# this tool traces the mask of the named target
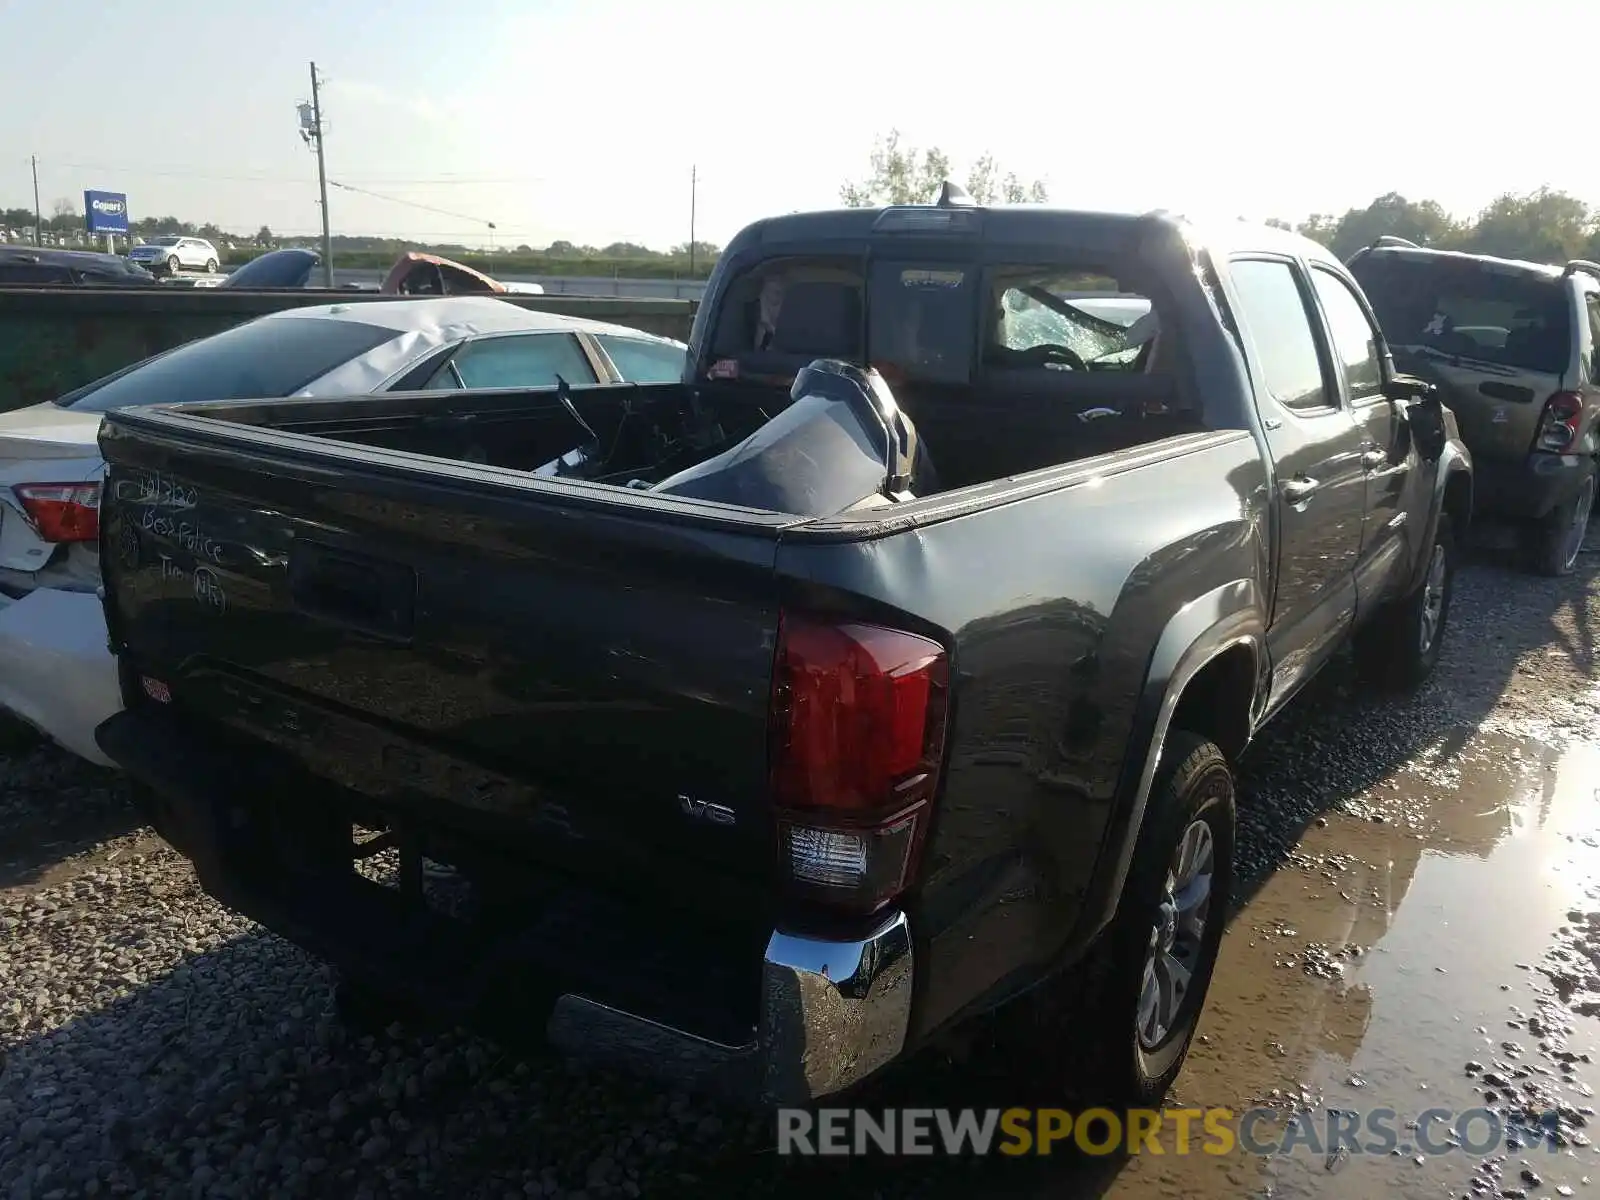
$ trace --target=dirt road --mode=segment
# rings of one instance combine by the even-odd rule
[[[1600,557],[1591,552],[1571,580],[1534,580],[1486,555],[1461,574],[1439,674],[1418,697],[1376,702],[1336,665],[1262,739],[1244,762],[1241,888],[1197,1044],[1170,1105],[1272,1110],[1251,1124],[1255,1139],[1280,1139],[1298,1109],[1297,1146],[1277,1155],[1178,1153],[1175,1134],[1129,1161],[1067,1152],[1045,1161],[800,1163],[774,1155],[767,1123],[614,1077],[590,1075],[458,1034],[349,1040],[333,1020],[326,970],[200,895],[185,864],[138,827],[111,778],[43,749],[0,762],[0,1196],[123,1194],[414,1196],[815,1196],[820,1185],[841,1196],[1195,1197],[1600,1196],[1600,1154],[1589,1140],[1600,1073],[1600,696],[1595,673]],[[877,1103],[950,1102],[982,1067],[925,1062],[884,1082]],[[1367,1154],[1330,1144],[1327,1112],[1393,1110],[1394,1142]],[[1505,1149],[1427,1154],[1461,1132],[1475,1146],[1492,1120]],[[1424,1129],[1406,1128],[1431,1108],[1453,1114]],[[1476,1108],[1494,1113],[1462,1130],[1454,1118]]]

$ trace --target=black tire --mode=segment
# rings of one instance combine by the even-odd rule
[[[208,275],[218,273],[219,265],[216,259],[209,259],[205,266],[205,270]]]
[[[1534,537],[1529,547],[1529,566],[1537,573],[1551,577],[1566,576],[1574,570],[1589,528],[1597,488],[1596,468],[1592,465],[1572,499],[1556,508],[1535,526]]]
[[[179,259],[175,256],[169,256],[166,262],[167,273],[171,276],[176,277],[179,272],[181,264]]]
[[[1386,691],[1408,691],[1420,686],[1434,670],[1440,655],[1447,624],[1458,560],[1458,552],[1450,516],[1441,512],[1421,584],[1408,595],[1389,603],[1356,631],[1353,649],[1358,673],[1367,683]]]
[[[1064,1094],[1120,1112],[1159,1106],[1182,1067],[1199,1021],[1225,927],[1234,869],[1236,784],[1227,759],[1215,745],[1184,730],[1169,733],[1116,915],[1086,960],[1024,996],[1004,1021],[1023,1036],[1015,1048],[1019,1072],[1041,1102],[1058,1103]],[[1159,933],[1174,927],[1166,912],[1175,853],[1195,825],[1203,828],[1212,857],[1209,897],[1198,935],[1172,943],[1193,950],[1188,981],[1164,1031],[1149,1039],[1141,1033],[1141,1010],[1148,966]]]

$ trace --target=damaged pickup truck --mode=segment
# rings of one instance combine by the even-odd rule
[[[1026,1078],[1053,1095],[1071,1084],[1122,1105],[1156,1102],[1188,1050],[1224,926],[1234,864],[1234,762],[1258,730],[1347,642],[1375,685],[1410,688],[1434,668],[1448,615],[1457,540],[1472,508],[1470,462],[1429,385],[1397,374],[1368,304],[1343,265],[1309,240],[1243,223],[1204,233],[1171,216],[979,208],[949,190],[936,205],[781,216],[748,227],[719,260],[680,385],[173,405],[108,413],[102,532],[105,609],[127,709],[98,729],[101,748],[146,787],[150,817],[215,897],[338,965],[351,1016],[400,1005],[470,1019],[493,1013],[576,1053],[761,1102],[799,1102],[844,1090],[980,1015]]]

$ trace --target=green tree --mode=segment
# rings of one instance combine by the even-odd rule
[[[1002,184],[998,165],[991,154],[985,153],[974,162],[967,175],[966,189],[976,202],[983,204],[991,204],[1001,195]],[[933,198],[937,196],[937,186]]]
[[[720,256],[721,248],[712,243],[696,240],[693,244],[693,254],[698,262],[711,262]],[[692,247],[686,242],[674,247],[670,252],[671,257],[688,259]]]
[[[1437,202],[1430,200],[1411,202],[1398,193],[1390,192],[1376,198],[1364,209],[1350,208],[1330,228],[1325,224],[1319,225],[1316,240],[1323,241],[1339,258],[1346,258],[1385,235],[1398,236],[1422,246],[1449,248],[1460,236],[1461,228]],[[1315,215],[1307,221],[1328,222],[1331,218]]]
[[[192,224],[169,215],[164,217],[148,217],[135,221],[132,226],[132,232],[145,238],[167,235],[193,235],[196,227]]]
[[[1589,254],[1600,235],[1595,213],[1583,202],[1564,192],[1543,188],[1525,195],[1502,194],[1484,210],[1462,239],[1462,248],[1503,257],[1560,264]]]
[[[52,215],[44,219],[45,228],[57,233],[82,232],[84,225],[83,215],[70,199],[58,198],[52,203]]]
[[[1045,182],[1037,179],[1025,184],[1013,173],[1008,173],[1002,186],[1002,198],[1004,202],[1013,204],[1024,203],[1046,203],[1048,199],[1048,191]]]
[[[1338,228],[1339,220],[1331,214],[1313,213],[1294,228],[1298,233],[1325,246],[1331,246]]]
[[[922,149],[904,144],[898,130],[877,139],[869,161],[869,172],[863,180],[847,182],[840,187],[840,197],[845,206],[854,207],[931,203],[937,198],[943,182],[953,177],[951,158],[937,146]],[[1013,173],[1003,174],[993,156],[986,152],[974,161],[966,176],[966,190],[978,204],[1044,202],[1049,197],[1043,180],[1024,183]]]

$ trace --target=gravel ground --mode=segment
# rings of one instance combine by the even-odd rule
[[[579,1072],[534,1050],[513,1051],[459,1032],[349,1036],[334,1019],[329,972],[300,951],[214,904],[198,890],[187,863],[139,826],[116,779],[46,747],[0,757],[0,1196],[17,1200],[85,1195],[569,1197],[798,1194],[808,1178],[766,1152],[766,1122],[607,1074]],[[1416,698],[1380,703],[1353,687],[1347,665],[1334,665],[1252,752],[1244,768],[1241,903],[1290,856],[1305,828],[1331,810],[1362,811],[1376,782],[1421,751],[1498,721],[1574,735],[1596,723],[1593,663],[1600,602],[1592,553],[1576,579],[1534,580],[1488,558],[1459,576],[1444,661],[1435,680]],[[972,1171],[951,1165],[884,1172],[859,1165],[830,1185],[848,1195],[931,1194],[945,1182],[972,1195]],[[1581,979],[1600,968],[1600,916],[1578,913],[1548,968]],[[920,1088],[951,1077],[943,1064],[924,1064],[884,1086]],[[1404,819],[1401,797],[1374,817]]]

